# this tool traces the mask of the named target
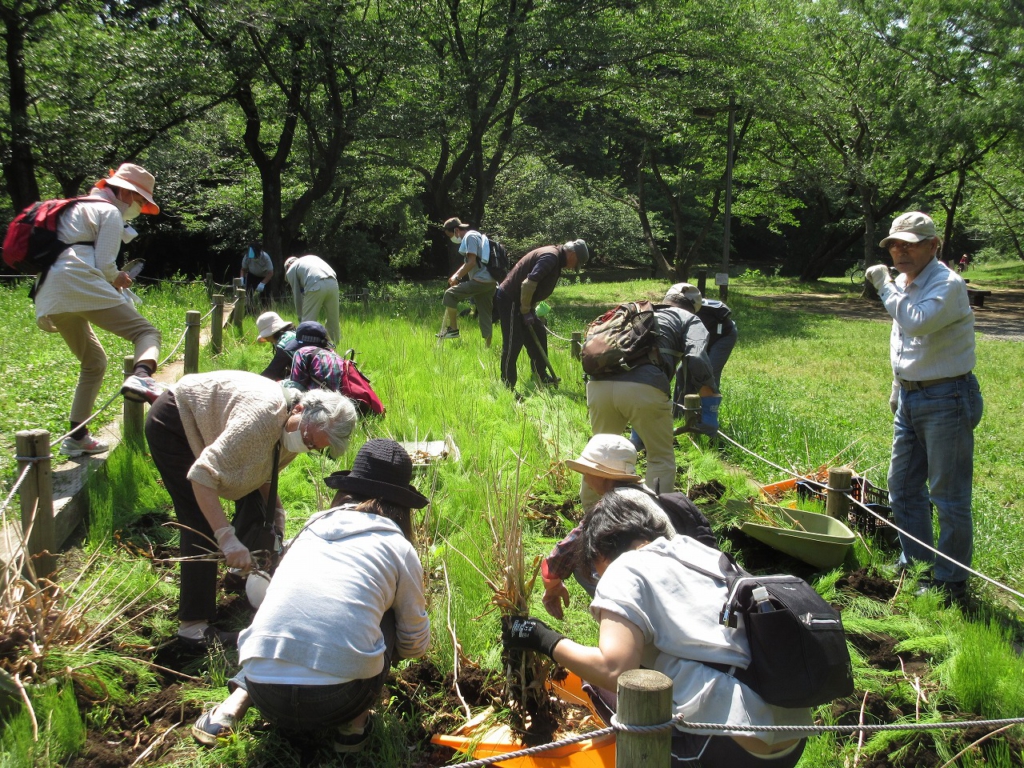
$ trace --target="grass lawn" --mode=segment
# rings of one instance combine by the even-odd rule
[[[366,421],[342,462],[303,455],[282,474],[281,489],[292,533],[330,499],[319,478],[349,463],[365,437],[386,436],[402,440],[453,438],[462,460],[439,463],[416,477],[417,486],[433,500],[418,520],[418,541],[427,575],[433,637],[428,666],[439,676],[453,672],[456,636],[464,656],[461,674],[501,682],[498,618],[489,582],[504,585],[509,515],[523,522],[524,563],[510,564],[527,575],[557,537],[578,520],[578,477],[558,462],[577,453],[589,438],[584,383],[567,341],[551,338],[551,363],[563,380],[558,389],[541,389],[530,380],[526,355],[520,360],[520,403],[498,379],[499,344],[486,350],[472,320],[462,319],[462,340],[435,342],[441,316],[440,283],[426,287],[394,286],[364,314],[359,303],[343,304],[341,349],[351,347],[387,408],[386,418]],[[41,720],[42,740],[34,743],[27,714],[12,718],[2,735],[2,765],[102,765],[103,748],[131,761],[158,740],[147,758],[174,765],[332,765],[327,753],[300,749],[264,727],[254,709],[233,741],[214,751],[198,751],[184,734],[200,709],[227,695],[233,653],[183,659],[165,641],[174,634],[175,567],[158,562],[175,551],[168,503],[146,456],[118,450],[92,487],[89,535],[66,557],[68,596],[80,596],[85,624],[106,627],[89,643],[58,649],[36,661],[38,679],[57,678],[56,687],[39,692],[37,710],[56,713]],[[883,486],[891,441],[887,324],[779,309],[767,297],[808,289],[785,280],[744,277],[729,288],[740,339],[723,377],[722,431],[764,459],[796,471],[847,463]],[[857,722],[863,700],[866,722],[948,718],[958,713],[1006,718],[1024,713],[1024,667],[1012,648],[1021,638],[1017,601],[976,582],[980,608],[968,618],[884,583],[882,600],[860,587],[864,566],[888,563],[895,554],[873,544],[836,571],[811,575],[826,598],[841,605],[855,660],[856,695],[816,712],[822,722]],[[1016,424],[1024,349],[1019,343],[980,340],[977,371],[985,398],[985,416],[977,431],[975,482],[975,568],[1022,591],[1022,444]],[[14,429],[45,426],[60,434],[78,369],[59,338],[37,331],[23,292],[1,289],[0,302],[15,330],[0,340],[3,444],[9,446]],[[677,450],[678,486],[687,490],[715,481],[725,492],[703,507],[720,535],[742,557],[765,555],[729,531],[738,520],[751,516],[756,484],[785,478],[783,472],[737,449],[683,436]],[[347,765],[441,765],[425,743],[427,733],[452,730],[463,718],[435,686],[409,684],[423,668],[407,664],[378,713],[371,749]],[[662,296],[665,282],[593,283],[584,278],[563,280],[552,298],[551,331],[565,338],[620,300]],[[873,735],[861,748],[861,759],[939,766],[970,742],[954,732],[900,733]],[[185,309],[207,310],[202,288],[174,286],[147,290],[144,312],[163,329],[167,351],[182,333]],[[249,320],[242,340],[229,339],[224,355],[201,357],[201,367],[261,370],[269,357]],[[823,736],[813,739],[800,766],[850,766],[858,749],[855,738]],[[1020,765],[1024,751],[1011,730],[961,759],[960,765]],[[584,643],[597,638],[582,590],[572,584],[573,604],[559,629]],[[844,300],[859,291],[839,278],[812,288]],[[244,624],[247,615],[237,600],[223,603],[226,620]],[[1024,268],[992,268],[992,280],[1020,280]],[[103,338],[114,368],[126,343]],[[29,670],[22,657],[0,659],[0,668]],[[100,402],[113,393],[120,378],[111,371]],[[543,617],[538,583],[529,608]],[[780,557],[773,569],[801,568]],[[0,467],[10,477],[10,449]],[[984,286],[981,268],[971,280]],[[71,573],[87,574],[73,586]]]

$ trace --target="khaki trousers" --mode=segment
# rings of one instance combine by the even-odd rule
[[[659,493],[667,493],[674,490],[676,464],[673,443],[673,420],[669,396],[656,387],[641,382],[591,381],[587,385],[587,402],[593,435],[606,434],[621,435],[627,426],[632,426],[644,442],[647,453],[647,472],[645,484]],[[585,509],[597,501],[597,496],[585,483],[580,496]]]
[[[125,303],[111,308],[70,313],[53,314],[48,316],[72,352],[81,363],[81,367],[69,419],[74,422],[85,421],[91,414],[103,381],[107,363],[107,357],[91,326],[93,325],[134,343],[134,362],[151,361],[155,369],[158,360],[161,333],[133,307]]]

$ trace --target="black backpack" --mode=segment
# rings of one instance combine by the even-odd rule
[[[710,523],[706,517],[684,493],[680,492],[661,493],[655,496],[656,501],[667,515],[677,534],[688,536],[713,549],[720,549]]]
[[[723,553],[720,563],[726,578],[729,594],[720,616],[720,624],[731,627],[740,626],[740,617],[748,640],[752,661],[746,670],[736,668],[732,674],[770,704],[787,708],[800,708],[818,706],[852,694],[854,687],[851,663],[840,614],[804,580],[790,575],[753,576],[739,567],[731,557]],[[762,612],[752,593],[758,586],[767,589],[773,611]],[[722,578],[687,563],[688,567],[717,580]],[[708,664],[722,671],[725,665]]]
[[[488,259],[483,263],[492,277],[498,282],[502,282],[508,274],[510,267],[506,247],[496,240],[489,238],[490,248]]]

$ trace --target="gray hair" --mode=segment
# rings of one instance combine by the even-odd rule
[[[650,493],[634,487],[618,487],[606,493],[580,523],[582,529],[581,558],[585,566],[591,568],[597,556],[611,561],[632,547],[633,542],[637,540],[653,541],[659,537],[672,538],[675,532],[665,512]]]
[[[356,409],[350,399],[339,393],[328,390],[314,390],[300,394],[298,402],[303,405],[300,424],[318,429],[328,437],[331,452],[334,457],[338,457],[347,450],[350,437],[356,426],[358,417]]]

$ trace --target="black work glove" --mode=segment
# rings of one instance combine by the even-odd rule
[[[529,650],[539,652],[551,657],[556,646],[561,640],[565,639],[564,635],[550,628],[542,621],[536,618],[520,616],[503,617],[502,642],[506,649]]]
[[[534,326],[537,322],[538,318],[534,310],[529,311],[521,315],[524,324],[528,327]]]

